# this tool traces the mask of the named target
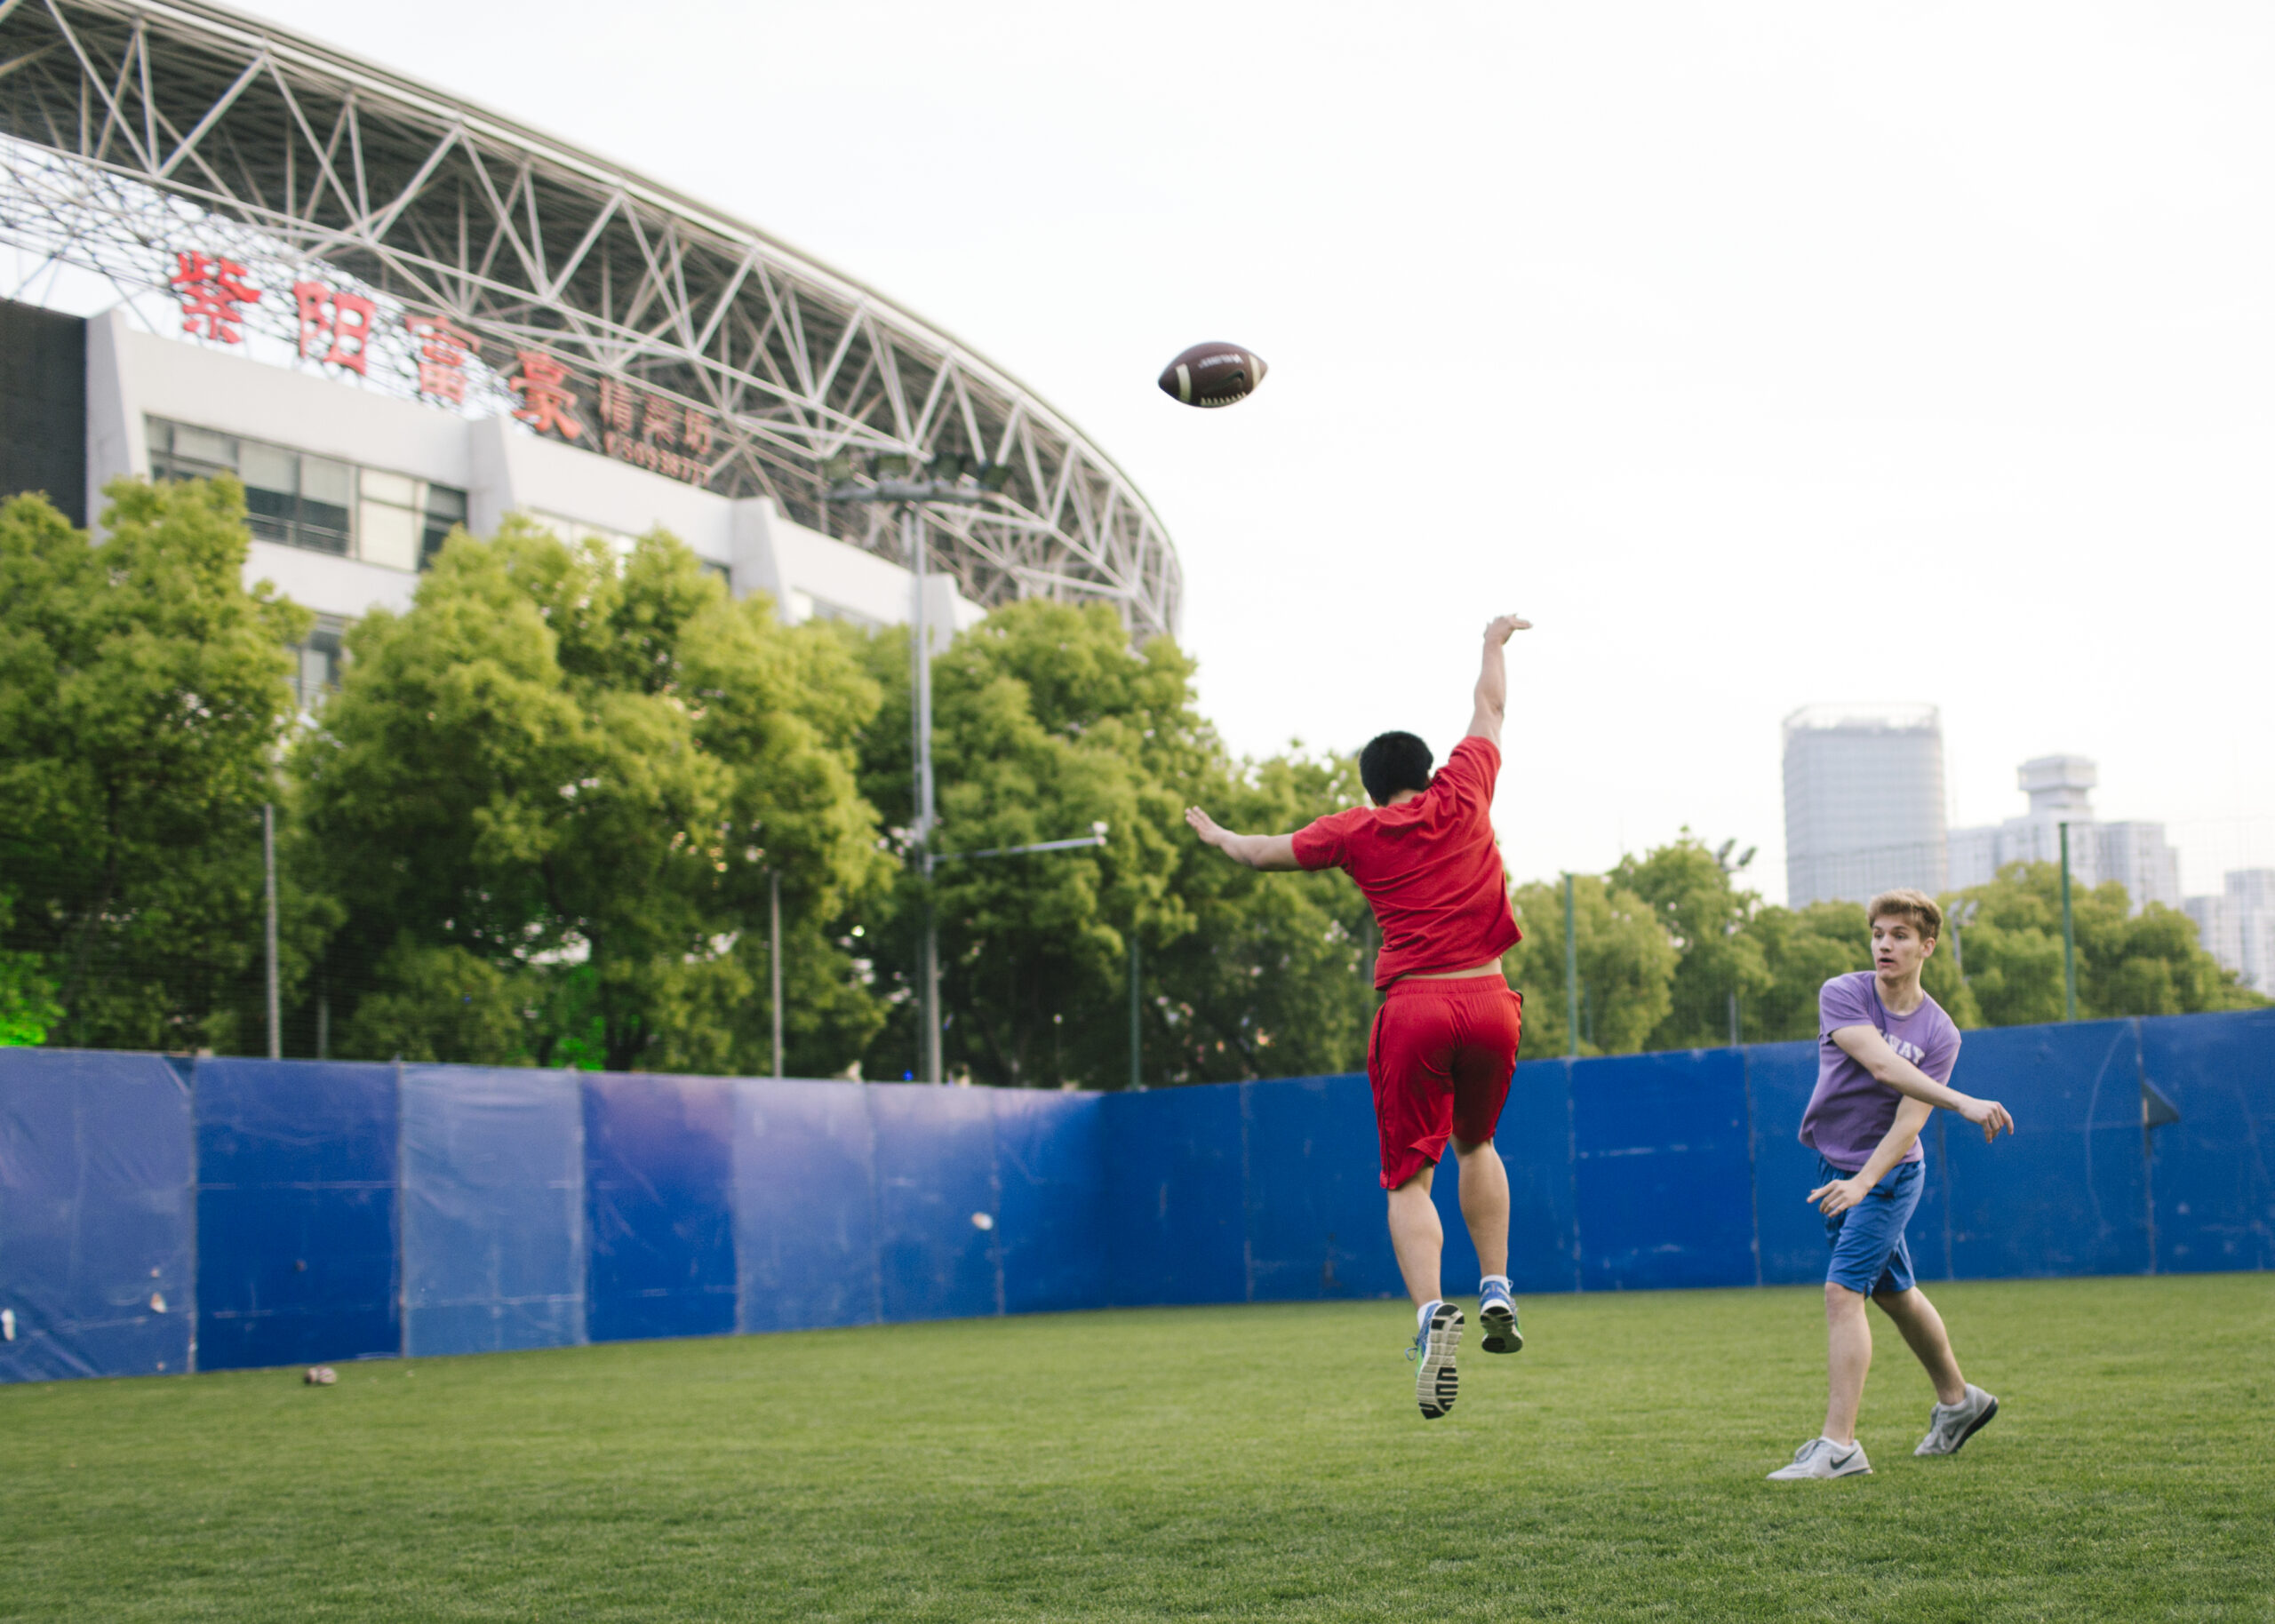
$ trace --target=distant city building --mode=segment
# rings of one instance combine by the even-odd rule
[[[2197,925],[2199,940],[2223,967],[2236,972],[2243,983],[2262,993],[2275,997],[2275,869],[2250,869],[2227,872],[2223,893],[2187,898],[2184,910]]]
[[[1949,835],[1948,882],[1954,890],[1989,882],[2002,868],[2016,863],[2060,863],[2063,824],[2070,825],[2070,867],[2073,886],[2090,887],[2112,879],[2125,887],[2134,913],[2153,902],[2178,909],[2182,902],[2177,851],[2167,843],[2163,824],[2151,822],[2098,822],[2089,795],[2098,783],[2095,762],[2079,755],[2054,755],[2026,760],[2017,770],[2018,785],[2030,800],[2028,812],[1998,824],[1952,829]]]
[[[1932,705],[1885,706],[1812,705],[1794,712],[1784,720],[1784,774],[1788,901],[1796,909],[1827,899],[1862,901],[1887,888],[1914,888],[1934,894],[1945,888],[1947,859],[1944,766],[1939,713]]]

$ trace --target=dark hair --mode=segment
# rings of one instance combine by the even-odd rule
[[[1387,806],[1393,796],[1403,790],[1425,791],[1431,786],[1433,755],[1425,742],[1410,733],[1394,731],[1380,734],[1364,746],[1359,756],[1360,776],[1368,796],[1377,806]]]

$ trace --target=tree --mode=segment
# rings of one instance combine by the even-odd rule
[[[54,1001],[55,986],[45,974],[44,961],[36,953],[0,950],[0,1046],[36,1047],[44,1042],[50,1028],[60,1022],[64,1012]],[[0,939],[8,935],[13,917],[12,898],[0,891]]]
[[[348,1015],[346,1047],[362,1054],[706,1071],[763,1070],[770,1044],[765,970],[768,872],[779,870],[791,988],[829,987],[826,999],[785,998],[794,1070],[836,1069],[868,1038],[878,1011],[821,927],[876,875],[873,814],[855,791],[851,743],[878,699],[841,641],[822,629],[783,629],[762,597],[734,604],[682,545],[659,530],[621,559],[595,542],[571,547],[533,524],[510,518],[491,542],[453,535],[403,616],[376,609],[349,633],[343,683],[292,757],[307,808],[299,859],[323,877],[348,911],[343,941],[379,948],[377,983]]]
[[[1711,851],[1685,828],[1676,840],[1638,857],[1625,856],[1609,876],[1613,884],[1640,897],[1665,929],[1680,954],[1668,1010],[1645,1043],[1651,1049],[1720,1046],[1730,1042],[1730,1000],[1735,997],[1741,1011],[1768,991],[1773,982],[1758,942],[1744,931],[1760,900],[1756,893],[1739,888],[1737,881],[1754,854],[1751,849],[1733,861],[1734,840]]]
[[[2135,916],[2123,886],[2111,881],[2094,888],[2072,887],[2072,929],[2077,949],[2079,1015],[2084,1017],[2177,1014],[2255,1007],[2267,1001],[2238,983],[2198,942],[2192,920],[2153,903]],[[2017,864],[2003,869],[1992,882],[1962,891],[1944,905],[1965,912],[1960,930],[1967,983],[1988,1025],[2061,1021],[2065,1005],[2059,869],[2052,864]]]
[[[949,1070],[1001,1085],[1119,1087],[1129,1078],[1128,958],[1134,933],[1142,964],[1144,1075],[1151,1081],[1191,1081],[1345,1069],[1360,1063],[1373,1000],[1362,980],[1364,904],[1341,875],[1254,875],[1199,846],[1181,822],[1184,807],[1199,802],[1256,827],[1293,828],[1356,797],[1350,764],[1292,757],[1235,765],[1193,706],[1192,662],[1166,637],[1135,649],[1113,610],[1031,601],[999,609],[934,661],[934,762],[940,819],[934,848],[942,855],[1080,837],[1102,822],[1109,833],[1102,849],[940,863],[935,883],[946,1024],[943,1049]],[[863,744],[862,784],[906,855],[912,822],[908,636],[895,629],[868,640],[866,658],[887,697]],[[917,1035],[913,972],[925,898],[912,864],[861,920],[895,1013],[867,1056],[872,1076],[914,1071]]]
[[[1758,948],[1770,980],[1742,1007],[1742,1032],[1746,1041],[1777,1041],[1816,1038],[1818,1032],[1818,997],[1824,983],[1833,976],[1872,968],[1870,934],[1863,903],[1827,901],[1798,911],[1768,905],[1756,909],[1743,930]],[[1953,933],[1948,925],[1923,974],[1923,987],[1962,1029],[1983,1024],[1980,1010],[1958,971]]]
[[[259,808],[283,800],[275,760],[295,712],[286,647],[306,634],[310,617],[263,585],[249,592],[241,580],[249,545],[240,486],[224,477],[177,484],[113,482],[100,543],[92,544],[40,496],[18,497],[0,506],[0,888],[12,896],[7,937],[17,997],[60,1013],[35,1015],[48,1040],[76,1046],[243,1051],[265,1047],[261,962],[263,884]],[[289,991],[327,922],[324,900],[294,889],[283,899],[281,970]]]
[[[1340,872],[1260,873],[1233,864],[1191,838],[1180,822],[1174,833],[1182,838],[1171,890],[1193,919],[1190,930],[1152,948],[1146,1076],[1171,1082],[1221,1081],[1256,1077],[1327,1074],[1362,1070],[1377,997],[1371,984],[1377,939],[1370,910],[1353,882]],[[1234,828],[1286,833],[1363,800],[1353,757],[1307,757],[1299,743],[1280,756],[1218,766],[1194,798]]]
[[[1581,999],[1579,1052],[1584,1055],[1637,1053],[1670,1014],[1679,956],[1676,946],[1648,903],[1634,893],[1598,876],[1575,876],[1572,880],[1577,968]],[[1537,881],[1518,886],[1512,903],[1524,938],[1503,961],[1510,981],[1524,996],[1523,1054],[1533,1059],[1568,1055],[1571,1016],[1566,1004],[1563,883]]]

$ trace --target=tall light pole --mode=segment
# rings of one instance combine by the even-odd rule
[[[977,486],[962,483],[964,464],[942,460],[929,472],[909,455],[882,456],[870,459],[871,485],[855,483],[856,463],[849,454],[826,462],[823,473],[833,482],[826,494],[832,502],[897,505],[901,508],[903,536],[913,580],[912,645],[913,747],[915,815],[914,835],[924,912],[917,968],[920,1031],[918,1080],[937,1084],[944,1081],[939,1012],[937,924],[932,883],[935,859],[930,840],[937,822],[931,763],[931,708],[925,512],[930,505],[978,506],[1000,492],[1010,470],[991,466],[974,467]]]

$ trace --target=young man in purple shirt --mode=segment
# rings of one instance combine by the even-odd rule
[[[1823,1434],[1800,1447],[1791,1463],[1768,1475],[1772,1480],[1827,1479],[1872,1471],[1854,1429],[1873,1345],[1864,1307],[1868,1297],[1890,1317],[1934,1383],[1937,1398],[1917,1456],[1952,1454],[1996,1414],[1998,1399],[1964,1381],[1938,1312],[1917,1286],[1904,1230],[1921,1195],[1924,1164],[1917,1136],[1935,1107],[1952,1110],[1982,1128],[1987,1142],[2015,1126],[2004,1106],[1948,1087],[1961,1043],[1957,1027],[1921,986],[1921,970],[1936,946],[1943,917],[1936,902],[1908,888],[1882,894],[1868,908],[1874,969],[1833,977],[1820,991],[1820,1071],[1799,1136],[1819,1153],[1822,1182],[1807,1198],[1824,1214],[1832,1252],[1825,1288],[1829,1359],[1829,1398]]]

